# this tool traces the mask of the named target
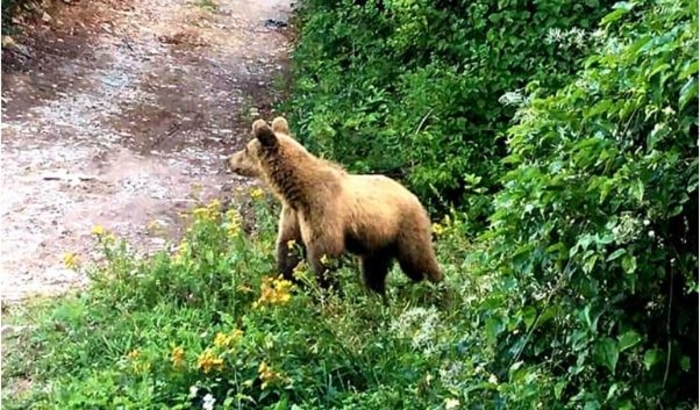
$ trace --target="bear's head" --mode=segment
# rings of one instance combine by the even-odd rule
[[[280,144],[290,144],[299,145],[289,135],[289,128],[286,119],[282,117],[276,117],[272,122],[271,129],[263,119],[259,119],[254,122],[252,126],[253,138],[249,141],[243,149],[233,154],[227,158],[226,163],[227,167],[233,172],[239,175],[247,177],[257,178],[261,176],[260,160],[263,155],[263,151],[273,149]]]

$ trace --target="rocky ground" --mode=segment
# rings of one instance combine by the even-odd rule
[[[38,294],[55,294],[85,282],[83,276],[64,267],[63,254],[75,253],[84,261],[93,258],[95,239],[90,230],[97,225],[127,240],[136,249],[147,253],[162,248],[182,231],[182,212],[221,193],[222,185],[241,186],[252,183],[223,172],[223,157],[240,146],[249,136],[249,125],[257,115],[268,116],[284,71],[289,44],[286,22],[290,9],[289,1],[197,0],[66,0],[57,4],[38,6],[33,18],[19,16],[14,20],[20,31],[3,38],[2,111],[2,294],[3,303]]]

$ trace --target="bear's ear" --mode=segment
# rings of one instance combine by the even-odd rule
[[[272,147],[277,145],[278,143],[277,137],[272,129],[263,119],[259,119],[254,122],[252,127],[253,129],[254,138],[258,139],[263,147]]]
[[[254,135],[255,135],[258,129],[264,126],[267,126],[267,123],[262,119],[258,119],[252,123],[252,131]]]
[[[271,124],[273,131],[276,132],[282,133],[288,135],[290,134],[287,120],[283,117],[281,116],[277,116],[279,117],[274,118]]]

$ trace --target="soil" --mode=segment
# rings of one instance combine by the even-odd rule
[[[289,42],[286,24],[271,24],[266,20],[286,21],[291,5],[284,0],[66,0],[44,7],[36,19],[17,19],[22,34],[12,35],[13,44],[3,48],[2,65],[2,250],[2,302],[13,302],[35,295],[57,294],[85,283],[84,276],[63,266],[63,254],[76,253],[82,261],[94,260],[95,238],[90,232],[96,224],[128,241],[133,249],[149,254],[175,241],[182,231],[181,213],[222,194],[222,188],[246,186],[254,182],[225,173],[222,160],[247,140],[251,122],[258,116],[269,118],[286,65]],[[152,229],[154,220],[161,229]]]

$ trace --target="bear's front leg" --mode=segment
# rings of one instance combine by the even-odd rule
[[[302,260],[305,252],[305,247],[302,238],[298,218],[296,212],[288,206],[284,205],[281,211],[278,226],[278,235],[276,243],[277,271],[283,275],[284,279],[297,283],[298,281],[293,274],[294,270]],[[301,256],[297,247],[301,247]]]

